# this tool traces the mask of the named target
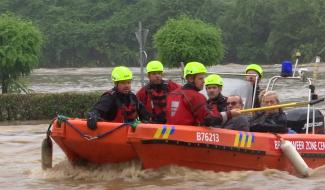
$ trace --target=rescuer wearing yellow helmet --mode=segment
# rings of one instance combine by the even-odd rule
[[[167,124],[193,125],[197,125],[214,126],[219,125],[225,122],[233,116],[230,112],[224,112],[220,113],[215,106],[209,110],[207,106],[207,101],[204,95],[198,92],[204,88],[204,78],[207,71],[205,67],[202,63],[196,62],[190,62],[185,65],[184,71],[184,77],[187,82],[182,88],[177,89],[169,94],[167,100]],[[234,111],[234,115],[241,114],[238,112]]]
[[[255,84],[255,82],[258,76],[258,81],[260,81],[263,76],[263,70],[261,66],[257,64],[249,64],[246,68],[245,70],[246,74],[254,74],[255,76],[251,75],[253,76],[246,76],[246,80],[254,84]]]
[[[252,85],[254,90],[256,83],[256,92],[254,98],[254,107],[260,107],[259,95],[261,90],[260,91],[259,83],[261,79],[263,76],[263,70],[261,66],[257,64],[250,64],[246,67],[245,72],[247,74],[252,74],[248,76],[246,76],[246,80],[249,81]]]
[[[223,96],[221,92],[223,87],[224,83],[223,79],[218,75],[216,74],[212,74],[205,78],[205,86],[208,97],[208,105],[211,104],[215,104],[218,108],[219,111],[222,112],[227,110],[227,98],[224,96]]]
[[[150,114],[152,123],[166,123],[166,101],[168,93],[180,87],[178,84],[170,80],[167,81],[163,80],[163,76],[164,68],[161,62],[157,60],[153,60],[148,63],[146,67],[146,70],[149,81],[150,82],[140,89],[136,94],[139,100],[143,103]]]
[[[143,120],[149,120],[147,111],[144,106],[137,98],[135,94],[131,92],[131,81],[133,77],[132,71],[128,68],[123,66],[119,66],[114,68],[111,74],[111,79],[114,84],[113,88],[103,94],[98,102],[93,106],[92,110],[88,114],[87,124],[88,128],[93,130],[97,127],[96,123],[99,119],[107,121],[122,123],[128,123],[133,122],[138,119]]]

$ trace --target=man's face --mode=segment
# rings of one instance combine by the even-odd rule
[[[272,95],[270,96],[264,96],[261,103],[261,106],[265,107],[266,106],[271,106],[279,104],[279,103],[276,96]],[[270,113],[275,113],[279,111],[278,109],[274,109],[272,110],[268,110],[265,112]]]
[[[250,70],[245,74],[253,74],[255,75],[250,75],[246,76],[246,81],[250,82],[252,85],[255,85],[256,79],[257,81],[257,76],[255,76],[259,74],[258,73],[252,70]]]
[[[155,84],[161,84],[162,80],[162,72],[156,71],[154,72],[150,72],[149,71],[148,76],[150,83]]]
[[[222,89],[222,87],[218,85],[207,85],[206,88],[207,94],[210,99],[212,99],[218,96],[220,93]]]
[[[243,106],[240,100],[240,97],[238,96],[228,96],[227,101],[227,108],[228,110],[237,109],[242,109]]]
[[[276,96],[264,96],[262,100],[262,105],[264,106],[268,106],[277,105],[278,103]]]
[[[117,91],[124,94],[128,94],[131,90],[131,80],[126,80],[122,81],[119,81],[117,84]]]
[[[194,77],[194,83],[195,87],[201,90],[202,90],[204,86],[204,82],[205,74],[196,74]]]

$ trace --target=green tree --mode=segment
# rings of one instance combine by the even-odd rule
[[[200,20],[196,19],[191,19],[187,17],[183,16],[178,19],[170,19],[154,36],[154,44],[157,49],[159,58],[165,65],[173,67],[179,66],[179,62],[199,61],[207,65],[212,65],[218,63],[223,59],[224,53],[224,47],[222,42],[221,31],[220,29],[214,26],[207,24]]]
[[[42,42],[42,34],[38,29],[32,22],[23,20],[13,15],[7,14],[2,14],[0,17],[0,77],[2,88],[2,93],[7,93],[10,85],[21,76],[29,74],[33,68],[37,66],[41,48]]]
[[[266,44],[269,59],[278,62],[284,59],[287,59],[295,53],[296,49],[302,50],[301,51],[305,61],[310,62],[316,55],[325,56],[325,52],[321,50],[325,47],[325,36],[323,35],[325,31],[325,13],[324,15],[325,2],[320,0],[310,1],[306,0],[292,1],[287,1],[285,2],[278,0],[274,1],[276,9],[271,19],[271,27],[272,29]]]
[[[219,24],[223,31],[227,51],[227,55],[225,57],[225,61],[230,62],[238,62],[242,63],[255,62],[265,62],[266,60],[265,44],[268,39],[271,28],[270,25],[270,18],[273,12],[274,4],[272,1],[264,0],[236,0],[231,7],[227,9],[225,13],[219,20]]]
[[[297,49],[301,50],[302,54],[306,61],[310,61],[315,55],[325,56],[325,10],[325,0],[292,0],[288,1],[278,0],[192,0],[82,0],[75,1],[65,0],[45,1],[41,0],[0,0],[0,13],[12,12],[22,18],[28,18],[38,25],[45,37],[43,52],[40,58],[40,67],[71,67],[94,66],[111,66],[119,64],[125,64],[131,66],[136,66],[138,61],[138,45],[134,33],[138,26],[138,22],[142,21],[143,27],[149,29],[148,39],[145,48],[149,59],[156,57],[157,51],[153,43],[153,36],[168,19],[176,19],[183,15],[208,23],[221,29],[226,52],[223,62],[233,62],[245,64],[249,62],[274,63],[289,57]]]

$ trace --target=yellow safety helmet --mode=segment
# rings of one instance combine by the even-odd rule
[[[250,70],[256,71],[259,75],[260,78],[264,77],[263,76],[263,70],[261,66],[257,64],[251,64],[247,66],[245,72],[246,73]]]
[[[224,81],[223,81],[222,77],[218,76],[220,75],[214,74],[213,74],[209,75],[209,76],[205,78],[205,83],[206,87],[208,85],[217,85],[222,86],[224,85]]]
[[[151,61],[147,64],[146,69],[147,73],[152,72],[163,72],[163,68],[164,70],[162,63],[160,61],[154,60],[155,61]]]
[[[198,74],[200,73],[205,74],[207,71],[205,67],[202,63],[196,62],[191,62],[187,63],[184,69],[184,78],[186,78],[186,76],[192,74],[192,75],[194,74]]]
[[[128,68],[124,66],[117,66],[119,67],[115,67],[112,72],[111,77],[113,82],[115,82],[127,80],[132,80],[133,75],[131,70]]]

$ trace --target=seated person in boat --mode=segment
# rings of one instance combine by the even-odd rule
[[[256,113],[250,122],[250,131],[259,132],[264,132],[283,133],[288,133],[287,122],[286,116],[282,109],[272,109],[265,111]],[[261,104],[263,107],[268,106],[276,105],[280,103],[278,96],[275,91],[267,91],[261,98]]]
[[[223,79],[218,75],[216,74],[212,74],[205,78],[205,86],[208,97],[208,102],[207,100],[208,105],[210,105],[214,104],[218,109],[218,111],[223,112],[227,110],[227,97],[223,96],[221,92],[223,87],[224,83]]]
[[[235,130],[245,131],[249,131],[249,122],[247,117],[243,115],[240,115],[240,116],[233,118],[232,119],[227,121],[223,126],[223,128]],[[230,110],[237,109],[239,110],[243,108],[243,102],[241,96],[237,95],[231,95],[227,97],[227,109]]]
[[[196,62],[190,62],[185,65],[184,71],[184,77],[188,82],[182,87],[170,93],[167,98],[167,123],[170,124],[188,125],[201,126],[199,125],[212,126],[219,125],[225,122],[229,119],[234,116],[240,115],[240,112],[233,110],[235,111],[224,112],[220,113],[217,109],[217,107],[213,107],[212,109],[208,109],[207,105],[207,101],[204,95],[198,92],[204,88],[204,78],[207,71],[205,67],[202,63]]]
[[[111,75],[112,80],[114,83],[114,87],[110,90],[106,92],[102,95],[97,103],[96,102],[88,116],[87,122],[87,126],[91,129],[96,129],[96,122],[100,119],[106,121],[125,123],[132,122],[138,119],[143,120],[149,120],[148,115],[149,115],[144,106],[137,98],[135,94],[131,92],[131,82],[133,75],[130,69],[124,66],[120,66],[114,68]]]
[[[259,83],[261,79],[263,76],[263,70],[261,66],[257,64],[251,64],[246,67],[245,72],[247,74],[253,74],[255,75],[246,76],[246,80],[250,82],[253,86],[253,91],[255,88],[255,84],[257,84],[256,88],[256,90],[255,97],[253,92],[254,103],[254,107],[260,107],[259,95],[261,90],[260,91]],[[257,79],[257,83],[256,82]]]
[[[180,87],[181,86],[170,80],[167,81],[163,80],[163,67],[162,62],[154,60],[156,61],[151,61],[147,64],[146,68],[147,74],[149,81],[149,83],[143,87],[138,91],[136,95],[140,101],[144,104],[148,112],[150,112],[151,118],[151,123],[166,123],[166,101],[168,93]]]

